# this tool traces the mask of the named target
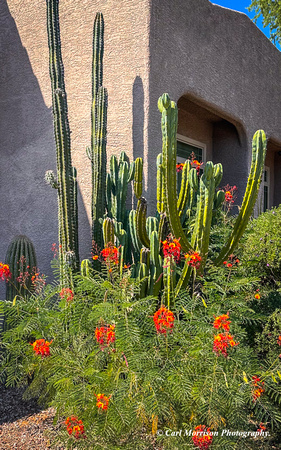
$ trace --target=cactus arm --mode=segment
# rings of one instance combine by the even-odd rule
[[[106,178],[106,198],[107,210],[107,214],[110,216],[112,216],[112,186],[111,177],[109,173],[107,173]]]
[[[263,130],[259,130],[253,135],[252,148],[252,161],[246,189],[241,207],[232,232],[226,244],[225,244],[215,262],[216,265],[220,265],[234,250],[238,243],[246,227],[253,210],[257,198],[263,170],[266,152],[266,136]]]
[[[183,168],[182,173],[181,185],[177,204],[177,208],[180,219],[181,218],[183,214],[188,201],[190,187],[189,180],[189,173],[191,169],[191,165],[189,161],[186,161]]]
[[[59,223],[60,263],[60,279],[62,286],[71,283],[69,272],[66,268],[66,264],[67,254],[74,253],[74,269],[78,268],[79,255],[75,253],[78,248],[78,242],[74,242],[77,238],[78,234],[74,229],[73,217],[75,216],[75,202],[73,197],[75,189],[74,185],[72,169],[70,143],[70,132],[68,118],[67,100],[64,81],[64,71],[61,53],[58,0],[47,0],[47,25],[49,52],[49,68],[52,91],[52,100],[57,160],[58,211]]]
[[[202,271],[206,263],[207,256],[209,248],[209,243],[211,226],[213,205],[215,192],[215,180],[213,172],[214,172],[214,167],[212,162],[207,162],[205,167],[204,172],[201,178],[204,188],[205,193],[204,198],[203,224],[202,228],[202,232],[200,238],[199,252],[201,256],[201,262],[199,271],[202,273]]]
[[[150,248],[150,243],[148,235],[146,231],[146,220],[147,202],[143,197],[139,197],[136,213],[136,229],[138,238],[144,247]]]
[[[119,223],[119,221],[123,223],[124,223],[126,208],[125,209],[126,204],[126,200],[128,187],[128,182],[127,184],[129,170],[128,167],[128,162],[124,161],[119,164],[118,178],[117,183],[117,211],[116,218]]]
[[[157,210],[160,214],[164,212],[164,194],[163,189],[164,191],[163,182],[163,174],[162,161],[163,163],[162,153],[159,153],[157,157]]]
[[[96,130],[94,152],[94,165],[95,179],[93,187],[92,200],[92,225],[93,229],[92,232],[93,240],[102,248],[102,225],[98,219],[103,218],[105,213],[106,201],[106,192],[105,188],[106,184],[106,141],[107,119],[107,90],[101,87],[98,92],[97,101],[97,110]]]
[[[99,89],[102,85],[103,81],[103,71],[104,35],[104,21],[102,13],[97,13],[95,18],[93,30],[93,47],[92,70],[92,108],[91,112],[92,130],[91,143],[92,157],[94,156],[93,154],[95,143],[96,128],[97,114],[97,98]]]
[[[158,230],[158,219],[155,217],[149,216],[146,220],[146,230],[149,238],[150,240],[151,233],[154,231]]]
[[[150,280],[149,293],[152,295],[157,296],[161,288],[162,283],[162,279],[161,275],[162,273],[162,258],[159,254],[159,246],[158,231],[152,231],[150,237],[150,274]]]
[[[129,182],[133,181],[135,172],[135,163],[134,161],[130,163],[128,176],[127,183],[131,183]]]
[[[81,261],[81,266],[80,270],[81,276],[86,277],[90,277],[92,269],[91,267],[91,263],[89,259],[85,259]]]
[[[162,126],[163,148],[162,146],[163,154],[163,170],[165,202],[167,218],[171,227],[172,234],[179,239],[183,250],[185,252],[192,250],[192,248],[186,237],[182,228],[177,209],[177,201],[176,194],[177,190],[176,175],[176,142],[177,120],[177,108],[170,100],[168,94],[163,94],[158,101],[158,105],[159,109],[162,114]]]
[[[173,257],[164,257],[163,272],[164,294],[165,301],[166,302],[164,302],[168,309],[172,308],[174,305],[174,293],[175,289],[176,273],[176,265],[174,261]]]
[[[214,169],[215,187],[217,188],[219,185],[222,179],[223,175],[223,167],[221,163],[217,163],[219,164],[215,164]]]
[[[177,283],[175,290],[175,298],[177,297],[181,289],[184,289],[188,285],[192,271],[192,269],[188,264],[186,260],[183,269],[181,275]]]
[[[141,158],[137,158],[135,162],[134,184],[134,192],[138,200],[142,196],[143,182],[143,159]]]
[[[114,245],[114,224],[112,219],[108,217],[103,220],[103,238],[105,247],[107,247],[111,244]]]
[[[136,212],[135,210],[131,210],[129,214],[129,227],[131,240],[133,245],[133,249],[135,262],[136,262],[136,255],[139,255],[142,245],[138,237],[136,227]]]

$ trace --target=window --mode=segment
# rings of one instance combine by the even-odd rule
[[[269,207],[269,195],[270,177],[270,171],[269,167],[265,166],[263,174],[263,212],[265,212]]]
[[[205,162],[206,154],[206,145],[202,143],[189,138],[188,137],[177,134],[177,163],[184,163],[186,160],[191,158],[191,154],[193,151],[195,155],[195,159],[196,159],[200,162]]]

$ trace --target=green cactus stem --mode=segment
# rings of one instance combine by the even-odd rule
[[[93,151],[93,160],[92,167],[93,175],[92,179],[93,183],[92,200],[92,236],[93,240],[99,247],[103,247],[102,232],[102,225],[99,219],[104,217],[106,210],[106,143],[107,121],[107,90],[101,86],[97,95],[97,100],[94,102],[96,106],[95,118],[96,117],[94,146]]]
[[[193,250],[182,228],[177,208],[177,198],[176,161],[176,143],[177,121],[177,109],[175,103],[170,101],[168,94],[163,94],[158,101],[158,107],[162,115],[162,119],[161,123],[162,127],[162,133],[163,145],[162,149],[163,157],[162,165],[163,173],[164,195],[165,207],[166,212],[173,236],[180,240],[183,252],[187,252]]]
[[[146,230],[146,218],[147,206],[147,202],[144,197],[140,197],[138,201],[138,203],[136,213],[136,219],[135,219],[137,235],[139,240],[142,244],[145,247],[150,248],[150,244],[149,237]]]
[[[5,261],[9,266],[12,276],[9,282],[7,282],[6,293],[6,299],[12,302],[16,295],[24,297],[29,297],[33,290],[32,277],[37,271],[37,262],[35,250],[33,244],[29,238],[23,235],[19,235],[14,238],[10,244],[7,250]]]
[[[185,209],[188,202],[189,196],[190,187],[189,178],[189,174],[191,169],[191,165],[190,161],[186,161],[183,167],[181,178],[181,182],[179,195],[177,203],[177,208],[179,217],[182,218],[184,214]]]
[[[252,159],[250,171],[244,196],[241,208],[237,217],[234,227],[228,240],[222,249],[219,255],[215,261],[215,265],[220,265],[233,252],[246,228],[248,222],[253,210],[257,198],[263,170],[266,153],[266,148],[267,144],[265,132],[263,130],[259,130],[253,135],[252,146]]]
[[[157,157],[157,206],[157,210],[159,214],[163,213],[164,211],[164,195],[163,176],[163,160],[162,153],[159,153]]]
[[[81,275],[84,277],[90,277],[91,275],[92,269],[92,265],[89,259],[83,259],[81,263],[81,269],[80,267]]]
[[[57,159],[57,180],[49,176],[49,180],[53,186],[58,189],[59,242],[60,247],[60,280],[62,285],[67,285],[71,284],[71,276],[67,264],[68,255],[72,253],[72,266],[74,270],[78,270],[79,261],[77,236],[78,238],[78,233],[76,229],[77,223],[76,217],[75,190],[73,176],[73,170],[71,160],[70,133],[68,118],[67,100],[64,81],[64,71],[61,53],[58,0],[47,0],[47,24],[49,51],[49,66],[52,90],[52,100],[55,136]]]
[[[112,219],[108,217],[104,219],[103,224],[103,239],[105,247],[107,247],[111,244],[112,245],[114,245],[114,223]]]
[[[162,286],[162,258],[159,253],[159,249],[160,245],[158,237],[158,232],[155,230],[150,233],[150,265],[149,290],[149,295],[157,296]]]
[[[176,265],[173,257],[164,257],[163,272],[164,294],[164,302],[165,306],[169,309],[173,307],[174,305],[175,286],[176,282]]]
[[[135,161],[135,165],[134,184],[134,192],[137,199],[139,200],[142,195],[143,185],[143,159],[141,158],[137,158]]]

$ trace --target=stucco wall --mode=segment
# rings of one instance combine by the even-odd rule
[[[43,183],[45,171],[56,167],[51,106],[51,94],[48,63],[48,51],[46,27],[46,5],[44,1],[30,0],[2,0],[0,4],[0,102],[0,193],[1,197],[0,210],[1,233],[0,244],[0,261],[4,260],[9,241],[17,234],[27,234],[35,243],[40,270],[50,276],[51,244],[57,241],[57,201],[56,192]],[[123,149],[130,157],[147,156],[147,117],[146,113],[148,101],[148,26],[149,20],[148,5],[146,1],[114,0],[93,1],[89,0],[60,0],[60,18],[62,49],[71,133],[72,159],[78,173],[79,199],[80,254],[82,259],[89,256],[91,247],[90,228],[91,169],[85,151],[90,142],[91,74],[92,50],[92,28],[96,12],[100,11],[104,13],[105,31],[104,83],[109,95],[108,122],[108,154],[114,153],[118,155]],[[4,291],[2,283],[0,298]]]
[[[173,100],[177,101],[182,95],[187,94],[192,96],[207,107],[216,110],[221,116],[239,127],[242,135],[241,150],[232,155],[232,171],[242,156],[244,167],[244,174],[241,166],[235,184],[243,191],[250,159],[250,152],[252,136],[257,129],[263,128],[269,136],[281,143],[281,54],[245,14],[237,12],[211,4],[208,0],[176,0],[172,2],[168,0],[152,0],[150,47],[151,52],[150,89],[151,106],[149,114],[149,139],[150,157],[154,159],[161,143],[160,122],[156,99],[164,92],[168,92]],[[149,170],[148,178],[154,179],[154,169]]]

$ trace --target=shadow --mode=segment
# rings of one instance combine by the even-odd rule
[[[35,399],[29,400],[23,400],[22,396],[26,388],[6,388],[0,384],[0,425],[7,423],[11,423],[17,420],[22,418],[26,418],[43,410],[44,408],[39,406]]]
[[[140,157],[144,159],[144,92],[143,83],[141,77],[137,76],[134,81],[133,88],[133,104],[132,108],[133,118],[132,132],[133,144],[133,159]],[[136,208],[136,200],[134,197],[134,208]]]
[[[45,184],[44,179],[45,172],[50,169],[56,171],[56,157],[52,110],[47,107],[43,98],[38,81],[33,72],[27,51],[23,46],[15,21],[10,12],[6,0],[1,0],[0,5],[0,62],[1,66],[0,77],[0,192],[1,199],[0,206],[0,225],[1,229],[0,246],[0,261],[4,261],[7,248],[14,235],[24,234],[31,239],[35,247],[40,271],[52,279],[52,271],[50,265],[52,257],[51,247],[53,242],[58,242],[57,192]],[[83,226],[89,228],[86,212],[80,196],[79,208]],[[0,299],[5,298],[5,283],[0,281]],[[38,56],[40,62],[40,48]]]

